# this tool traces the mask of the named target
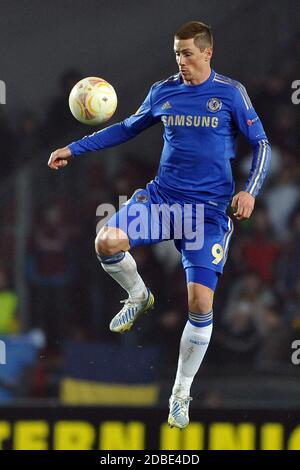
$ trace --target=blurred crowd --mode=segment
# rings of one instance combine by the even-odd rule
[[[144,187],[155,175],[156,166],[145,162],[133,154],[124,154],[113,170],[99,157],[84,161],[82,173],[79,166],[65,178],[63,188],[51,192],[51,185],[46,187],[47,194],[34,204],[32,220],[26,243],[26,254],[24,276],[29,296],[29,316],[25,329],[18,303],[18,293],[14,283],[16,214],[14,193],[1,204],[0,251],[0,336],[22,334],[28,331],[39,331],[43,336],[36,362],[32,367],[32,378],[28,393],[35,396],[56,395],[54,376],[58,377],[63,364],[63,345],[66,338],[78,341],[124,342],[136,346],[157,343],[162,355],[160,375],[165,377],[175,373],[180,336],[186,320],[187,302],[185,279],[180,257],[171,241],[133,251],[140,273],[155,294],[157,302],[155,312],[145,319],[128,335],[120,336],[111,334],[108,327],[110,320],[121,307],[119,303],[127,295],[102,269],[94,254],[94,236],[97,222],[96,211],[98,205],[107,201],[118,205],[118,195],[131,195],[135,189]],[[300,118],[299,107],[291,102],[291,83],[300,76],[300,39],[293,46],[295,60],[280,61],[280,69],[275,68],[265,79],[247,84],[247,88],[271,143],[273,156],[268,176],[251,219],[241,223],[234,221],[235,228],[224,273],[216,291],[214,312],[215,326],[213,339],[203,366],[204,374],[210,370],[241,374],[258,372],[275,374],[290,370],[291,342],[300,337],[300,166],[299,158],[300,138]],[[18,169],[36,155],[47,146],[53,149],[53,142],[64,142],[66,135],[82,136],[82,126],[76,122],[69,112],[67,100],[70,89],[82,76],[78,71],[68,71],[62,78],[60,95],[53,100],[47,113],[47,122],[41,124],[34,114],[26,112],[20,117],[17,130],[10,127],[9,116],[0,115],[1,159],[2,163],[1,180],[5,182]],[[241,138],[234,168],[237,191],[242,189],[248,175],[252,157],[249,146]],[[74,178],[81,178],[81,190],[76,194],[74,188]]]

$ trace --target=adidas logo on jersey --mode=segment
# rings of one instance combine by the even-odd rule
[[[162,105],[161,109],[164,110],[172,108],[171,104],[167,101],[168,102],[166,102]]]

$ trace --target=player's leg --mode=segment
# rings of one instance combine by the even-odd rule
[[[130,298],[137,299],[145,299],[147,296],[147,289],[142,279],[137,270],[137,266],[135,260],[129,252],[130,246],[129,240],[127,235],[124,231],[117,227],[105,226],[99,232],[95,241],[95,248],[97,256],[104,270],[114,279],[119,283],[128,294]]]
[[[186,270],[187,274],[188,304],[189,309],[187,321],[181,337],[177,370],[176,376],[170,400],[170,411],[168,421],[170,425],[182,428],[187,426],[189,422],[189,416],[188,416],[190,397],[190,389],[195,376],[199,369],[203,360],[209,344],[212,332],[213,322],[213,306],[214,290],[217,284],[218,276],[215,271],[204,268],[191,268]]]
[[[170,412],[168,420],[169,424],[181,428],[185,427],[189,422],[188,411],[190,399],[190,389],[194,378],[203,360],[211,338],[213,323],[213,299],[219,276],[221,275],[226,259],[230,240],[233,230],[233,225],[231,219],[225,215],[206,209],[204,219],[204,237],[202,249],[196,250],[188,249],[185,239],[175,245],[181,251],[183,264],[186,273],[188,294],[188,305],[189,309],[188,318],[181,338],[177,372],[170,400]]]
[[[133,205],[139,204],[134,195],[127,204],[108,221],[106,226],[101,229],[96,238],[95,245],[97,256],[104,270],[126,290],[129,298],[124,301],[124,306],[112,320],[110,326],[111,331],[118,332],[124,332],[130,329],[135,321],[139,316],[153,308],[154,302],[154,296],[146,286],[138,272],[136,262],[128,250],[132,247],[147,243],[149,237],[147,233],[142,233],[140,238],[133,238],[129,234],[134,235],[130,229],[130,223],[133,219],[130,215],[130,210],[135,208]],[[148,215],[147,206],[142,203],[142,213],[147,219]],[[143,220],[141,222],[143,226]]]
[[[190,394],[190,389],[194,378],[202,362],[209,344],[212,332],[213,322],[213,304],[214,290],[205,285],[193,282],[188,282],[187,286],[188,292],[188,303],[189,309],[188,318],[181,339],[178,366],[175,382],[173,387],[172,394],[182,398],[187,398]],[[206,277],[211,278],[213,283],[217,281],[217,274],[212,270],[211,273],[205,273]],[[202,273],[204,270],[201,268],[194,268]]]

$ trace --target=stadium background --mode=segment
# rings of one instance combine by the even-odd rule
[[[188,449],[217,448],[300,448],[300,365],[292,343],[300,338],[300,223],[299,106],[292,103],[292,82],[300,79],[300,9],[298,0],[256,1],[153,1],[55,0],[50,3],[36,0],[0,0],[0,79],[6,83],[6,104],[0,106],[1,173],[0,180],[0,339],[5,342],[6,364],[0,364],[0,448]],[[141,273],[156,295],[157,301],[155,312],[128,335],[114,336],[108,330],[108,322],[118,309],[124,294],[102,271],[94,254],[94,238],[97,222],[96,207],[103,202],[118,203],[118,195],[128,195],[154,177],[162,145],[161,128],[157,126],[122,146],[79,158],[63,172],[53,173],[46,166],[50,152],[94,130],[75,122],[68,109],[67,97],[73,83],[88,75],[102,76],[114,85],[119,98],[119,108],[110,123],[124,119],[138,108],[151,84],[176,72],[171,36],[180,24],[191,19],[200,19],[212,25],[215,39],[213,68],[245,84],[272,144],[273,158],[268,178],[251,220],[236,225],[225,272],[216,294],[214,334],[207,355],[193,386],[192,425],[182,433],[166,429],[167,403],[176,368],[178,345],[186,315],[186,297],[184,279],[180,261],[171,244],[136,250],[134,254]],[[243,186],[250,163],[250,148],[241,140],[234,170],[238,189]]]

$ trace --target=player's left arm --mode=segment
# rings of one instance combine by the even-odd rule
[[[252,163],[249,175],[243,191],[241,191],[234,196],[232,202],[232,207],[237,210],[233,215],[239,220],[244,220],[249,218],[253,211],[256,197],[259,193],[266,175],[271,156],[271,148],[261,122],[254,109],[246,90],[240,83],[236,88],[232,112],[234,120],[239,130],[241,131],[252,147],[253,153]]]

